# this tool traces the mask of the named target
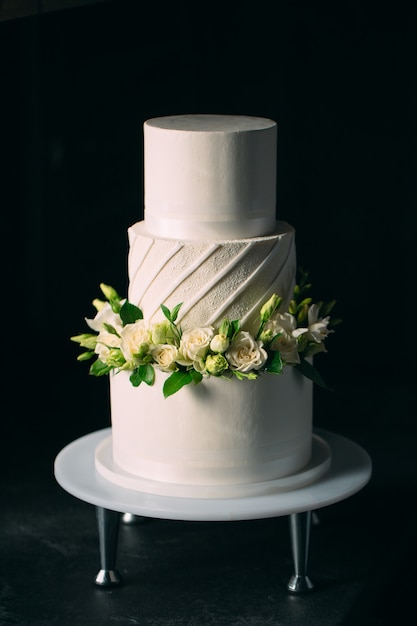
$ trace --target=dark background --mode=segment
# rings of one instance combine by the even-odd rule
[[[116,0],[63,9],[76,2],[34,2],[35,15],[0,21],[1,95],[1,206],[4,261],[2,310],[6,315],[6,367],[18,389],[11,402],[30,401],[38,417],[26,419],[25,427],[51,434],[48,416],[71,408],[73,424],[81,420],[81,431],[93,430],[107,415],[106,382],[88,378],[86,364],[76,364],[77,346],[69,342],[69,336],[85,331],[84,316],[92,314],[91,300],[99,294],[99,282],[106,282],[126,293],[127,226],[142,218],[142,123],[148,118],[162,115],[200,112],[266,116],[278,121],[277,216],[296,227],[299,263],[310,270],[317,299],[337,298],[335,313],[344,322],[329,340],[329,354],[316,360],[334,388],[349,382],[364,387],[409,378],[414,365],[416,164],[416,4],[412,2],[278,2],[144,3],[127,0]],[[54,417],[52,428],[67,428],[61,418]]]
[[[127,227],[142,218],[142,124],[149,117],[186,113],[218,113],[266,116],[278,121],[277,217],[295,225],[299,263],[310,270],[316,299],[338,299],[335,314],[344,321],[328,342],[329,354],[316,360],[336,395],[316,391],[317,413],[335,413],[333,427],[338,429],[337,413],[349,404],[352,422],[373,422],[375,395],[392,383],[402,386],[412,381],[414,368],[416,163],[416,5],[412,2],[276,2],[146,3],[116,0],[63,8],[76,2],[34,2],[34,15],[0,21],[1,95],[1,202],[3,254],[4,365],[13,389],[5,421],[11,433],[38,438],[72,437],[108,424],[107,381],[87,377],[87,364],[76,363],[78,348],[68,337],[86,330],[83,317],[93,314],[91,303],[103,281],[126,293]],[[399,403],[405,400],[399,388]]]
[[[2,477],[16,498],[30,473],[53,483],[53,460],[61,448],[75,438],[110,424],[107,380],[88,377],[88,365],[75,362],[79,349],[68,337],[86,331],[84,317],[93,314],[92,299],[100,295],[99,282],[111,283],[124,295],[127,285],[127,227],[142,218],[142,123],[150,117],[186,113],[221,113],[271,117],[278,122],[277,216],[295,226],[299,263],[310,270],[316,299],[337,298],[336,315],[344,321],[328,342],[329,352],[315,361],[334,392],[315,391],[315,424],[353,438],[370,452],[374,466],[368,509],[369,537],[377,522],[402,509],[416,487],[415,335],[417,166],[416,2],[366,2],[259,1],[147,3],[132,0],[0,2],[0,216],[2,247],[1,307],[3,315],[2,376]],[[412,533],[397,521],[396,534],[411,542]],[[359,564],[373,561],[361,543],[364,553],[355,554]]]
[[[0,2],[0,186],[2,358],[1,466],[0,623],[25,625],[132,623],[142,611],[141,624],[297,624],[391,626],[402,607],[406,624],[415,588],[416,518],[408,503],[417,486],[415,384],[415,337],[417,165],[416,2],[370,2],[250,1],[147,3],[131,0],[4,0]],[[124,295],[127,285],[127,227],[142,218],[142,124],[147,118],[182,113],[222,113],[271,117],[278,122],[277,217],[295,226],[299,263],[310,270],[316,299],[337,298],[336,315],[344,321],[328,342],[329,352],[315,361],[334,392],[314,391],[315,424],[354,439],[370,453],[373,463],[372,481],[360,494],[324,511],[321,525],[314,532],[311,560],[319,590],[299,604],[282,591],[291,565],[287,535],[281,529],[282,519],[221,525],[158,522],[122,532],[121,565],[126,567],[127,586],[117,595],[91,589],[85,582],[97,566],[97,540],[93,508],[64,492],[54,481],[53,462],[60,449],[74,439],[109,424],[108,381],[87,376],[88,364],[77,363],[78,347],[68,338],[86,330],[84,316],[91,316],[100,281],[112,284]]]

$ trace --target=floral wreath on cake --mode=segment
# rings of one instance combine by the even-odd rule
[[[84,333],[70,338],[86,350],[76,360],[83,361],[96,357],[88,373],[97,376],[107,375],[112,371],[131,371],[130,381],[135,388],[143,382],[151,386],[155,379],[155,368],[169,374],[163,385],[163,395],[167,397],[179,391],[183,386],[192,383],[197,384],[210,376],[255,380],[261,373],[281,374],[285,366],[294,366],[305,376],[324,388],[328,388],[309,358],[320,352],[326,352],[325,339],[334,331],[330,328],[342,320],[329,318],[336,301],[315,303],[306,294],[311,288],[307,273],[300,270],[301,280],[295,285],[293,297],[286,312],[279,313],[282,298],[274,294],[261,306],[259,327],[255,335],[241,328],[240,321],[224,319],[219,327],[207,326],[183,331],[177,320],[182,303],[169,310],[165,305],[160,304],[165,320],[151,324],[146,321],[140,308],[119,296],[114,288],[102,283],[100,287],[107,301],[96,299],[92,303],[98,312],[93,319],[85,318],[88,325],[96,334]]]

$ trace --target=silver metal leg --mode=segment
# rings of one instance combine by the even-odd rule
[[[311,522],[313,526],[318,526],[321,522],[320,517],[314,510],[312,513]]]
[[[307,575],[307,566],[309,543],[311,520],[311,511],[306,512],[290,514],[290,530],[291,542],[294,564],[294,574],[291,578],[287,586],[288,591],[295,594],[299,594],[309,592],[315,587]]]
[[[116,559],[120,513],[96,506],[96,512],[99,536],[100,554],[101,568],[95,578],[95,584],[102,587],[108,587],[120,585],[123,579],[115,566]]]
[[[95,584],[101,587],[110,587],[122,584],[122,578],[115,566],[116,562],[117,547],[120,518],[126,523],[135,523],[134,515],[130,518],[130,514],[123,514],[100,507],[96,507],[96,511],[99,536],[101,568],[95,578]],[[294,574],[290,579],[287,586],[288,591],[295,594],[305,593],[313,590],[314,586],[307,574],[307,566],[311,520],[311,511],[291,514],[289,518],[291,543],[294,563]]]
[[[121,515],[121,520],[124,525],[134,525],[142,522],[147,519],[145,517],[126,512]]]

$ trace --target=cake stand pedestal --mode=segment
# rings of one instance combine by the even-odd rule
[[[293,593],[302,593],[314,589],[307,573],[308,550],[312,511],[346,499],[364,487],[371,477],[372,466],[369,454],[358,445],[345,437],[326,431],[316,431],[327,443],[331,450],[331,465],[327,472],[311,484],[290,491],[271,493],[262,493],[248,497],[226,498],[183,498],[139,492],[121,487],[103,478],[95,469],[95,450],[97,445],[111,434],[111,429],[107,428],[87,435],[70,443],[56,457],[54,466],[55,478],[62,488],[77,498],[96,506],[100,552],[100,568],[94,582],[102,588],[121,584],[122,579],[116,567],[118,532],[121,514],[127,515],[130,520],[134,516],[163,519],[197,521],[234,521],[289,516],[291,542],[294,565],[294,571],[286,588]]]

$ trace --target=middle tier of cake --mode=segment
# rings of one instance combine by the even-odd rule
[[[224,318],[240,320],[242,329],[255,333],[259,318],[259,311],[264,302],[274,293],[283,299],[280,311],[285,311],[292,297],[296,271],[296,258],[294,229],[285,222],[277,222],[275,233],[260,237],[222,241],[182,240],[156,237],[147,233],[145,222],[138,222],[129,228],[129,300],[141,309],[146,320],[153,323],[163,319],[161,303],[170,309],[183,302],[178,319],[184,330],[210,325],[219,326]]]

